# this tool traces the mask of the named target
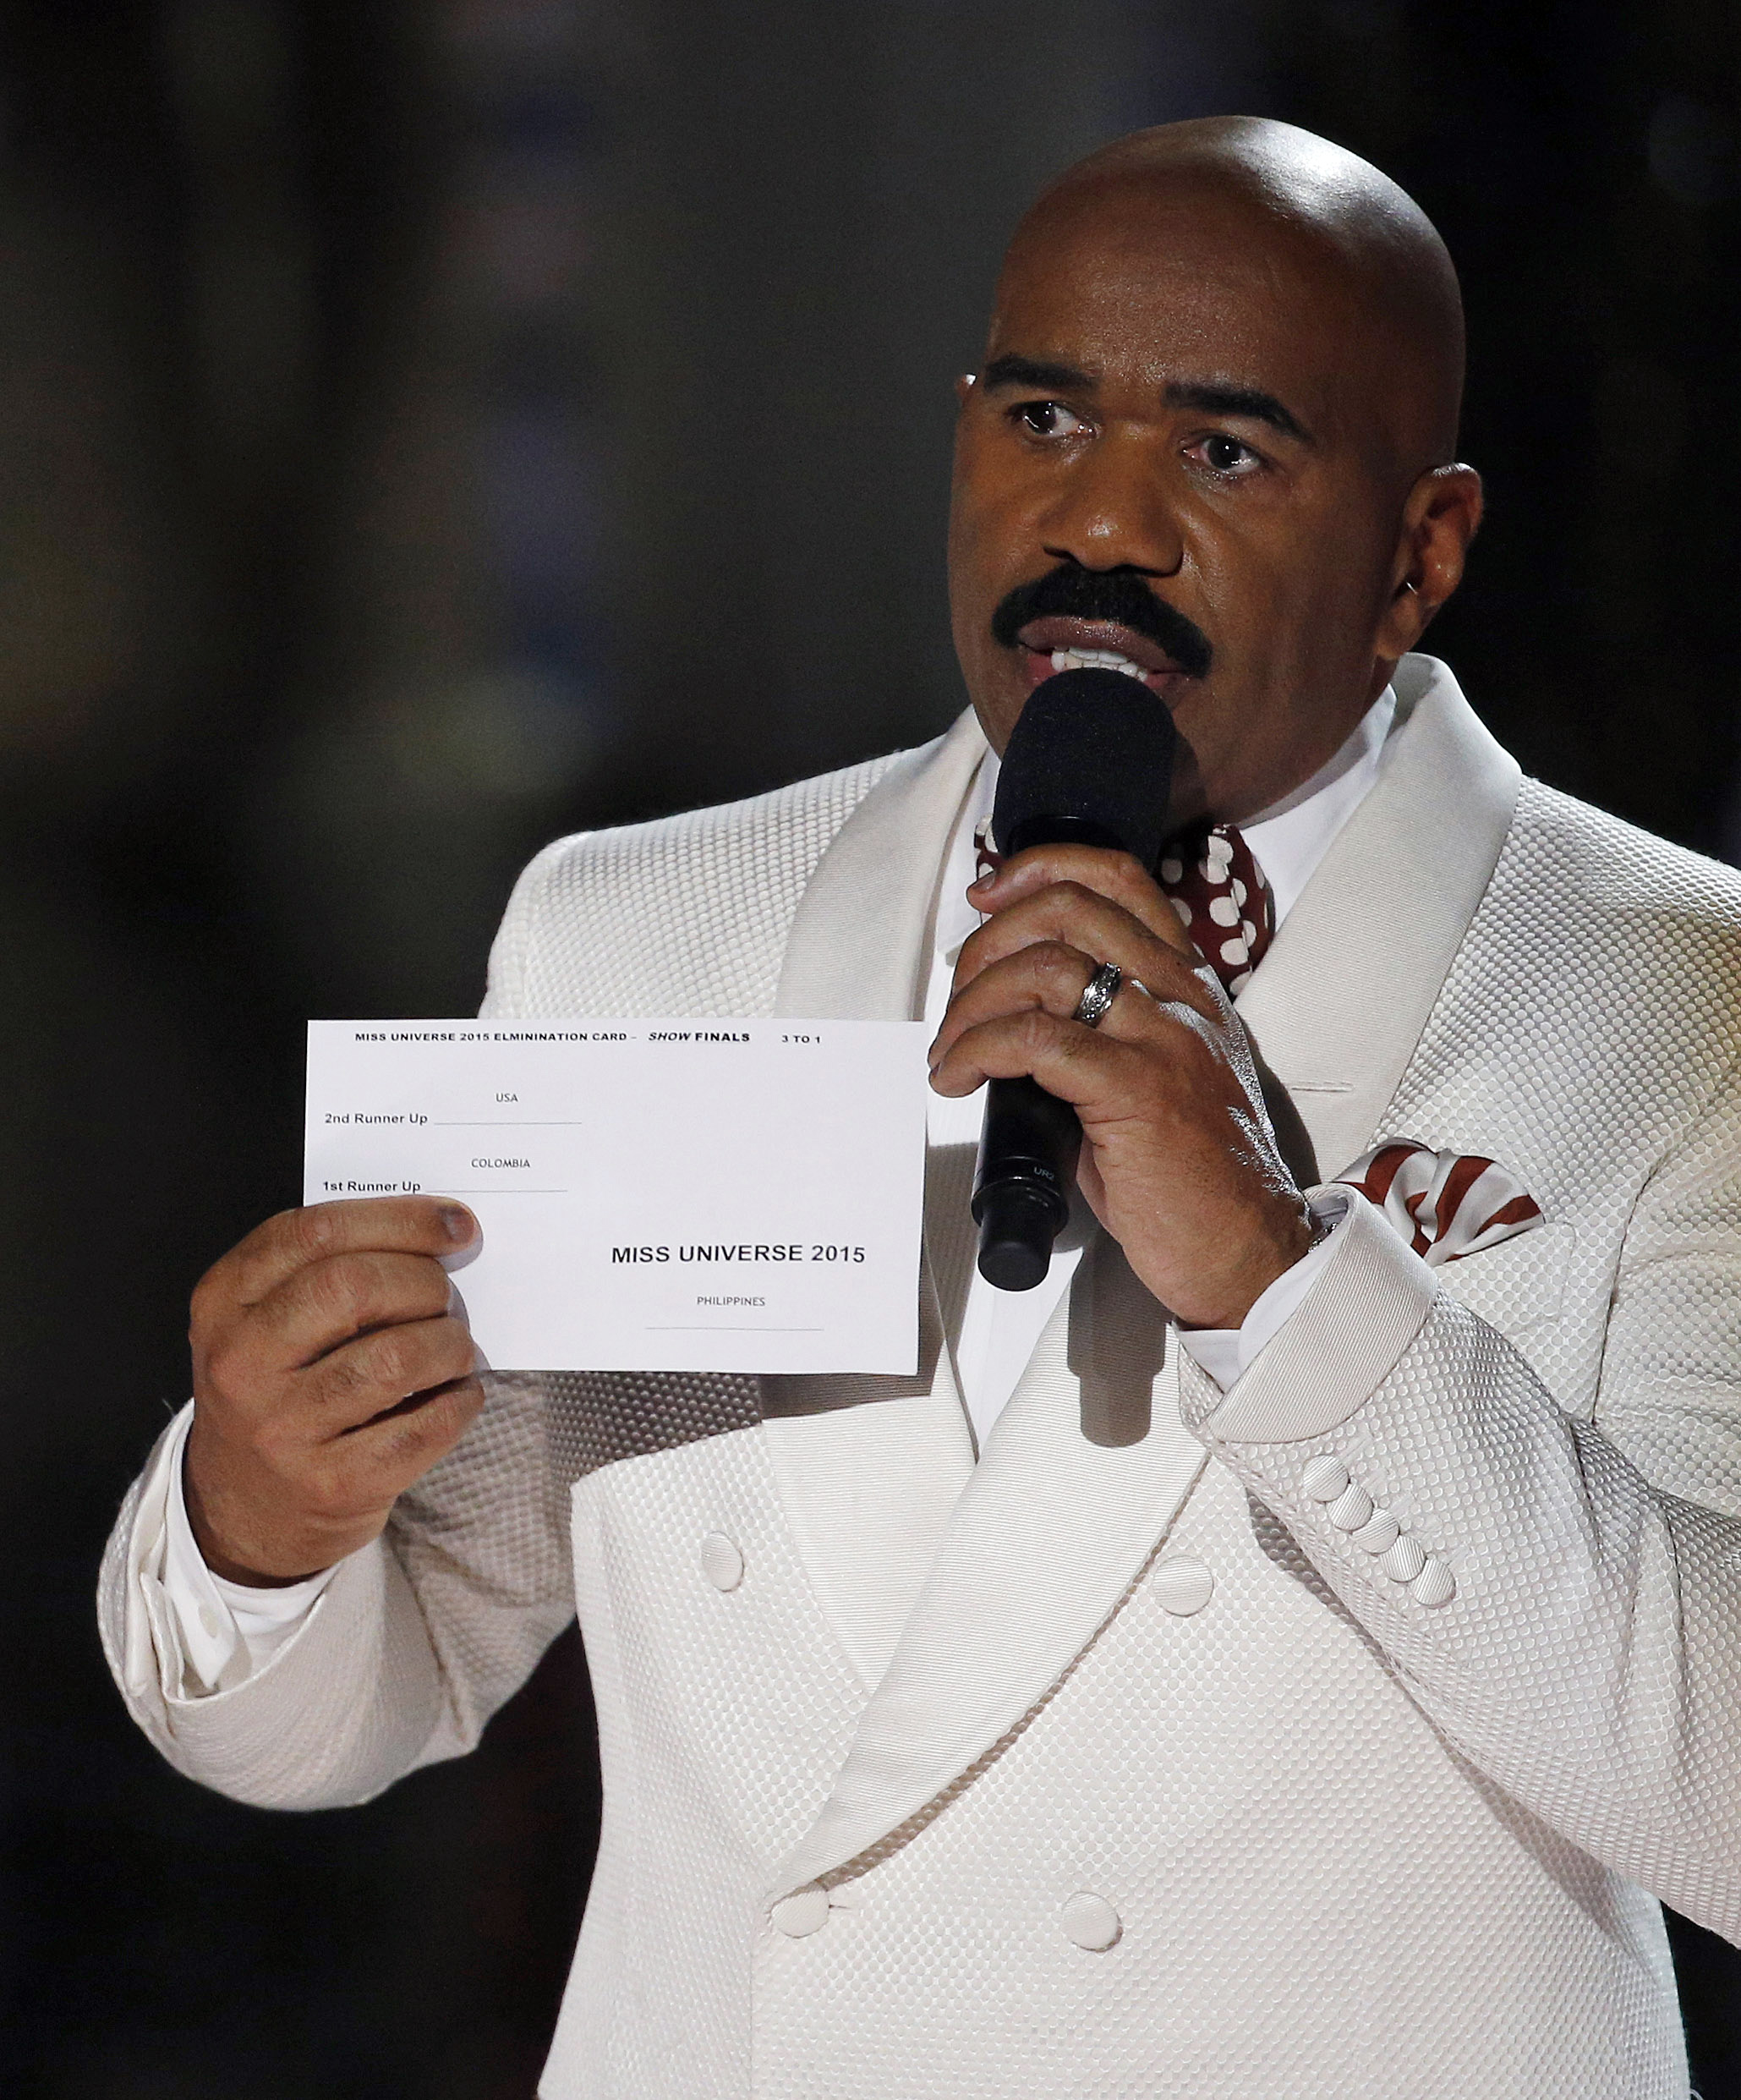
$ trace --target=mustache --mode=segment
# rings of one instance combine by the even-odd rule
[[[1098,572],[1066,562],[1043,576],[1011,589],[998,606],[990,622],[994,639],[1005,648],[1017,645],[1021,630],[1038,617],[1062,617],[1120,624],[1158,644],[1183,672],[1197,679],[1207,675],[1213,660],[1213,645],[1194,622],[1151,590],[1137,571],[1126,567]]]

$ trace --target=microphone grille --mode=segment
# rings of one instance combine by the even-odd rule
[[[1158,866],[1163,845],[1177,734],[1167,705],[1139,681],[1124,673],[1101,668],[1078,668],[1055,674],[1035,687],[1018,719],[1002,760],[994,808],[993,832],[999,851],[1011,854],[1032,845],[1076,839],[1128,851],[1152,872]]]

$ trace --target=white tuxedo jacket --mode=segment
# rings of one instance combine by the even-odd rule
[[[598,1701],[606,1796],[601,1856],[543,2092],[552,2100],[1667,2100],[1687,2081],[1658,1897],[1741,1939],[1741,881],[1530,781],[1478,725],[1443,666],[1412,658],[1379,781],[1336,841],[1240,1002],[1255,1038],[1297,1102],[1327,1176],[1384,1136],[1497,1157],[1547,1214],[1540,1230],[1432,1273],[1361,1204],[1313,1295],[1224,1397],[1181,1353],[1112,1244],[1094,1247],[977,1465],[945,1344],[966,1288],[966,1158],[934,1163],[919,1377],[801,1379],[608,1375],[501,1379],[474,1431],[398,1508],[385,1540],[345,1564],[301,1632],[254,1677],[214,1697],[183,1697],[142,1550],[162,1513],[135,1489],[107,1559],[101,1603],[111,1659],[138,1720],[178,1768],[244,1801],[300,1808],[361,1801],[415,1765],[467,1749],[578,1604]],[[983,747],[969,718],[933,745],[726,808],[556,844],[522,878],[493,956],[490,1012],[914,1016],[942,847]],[[1307,1462],[1326,1452],[1456,1572],[1455,1597],[1431,1610],[1301,1487]]]

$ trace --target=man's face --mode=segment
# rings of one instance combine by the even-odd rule
[[[1355,296],[1326,256],[1234,201],[1126,184],[1054,209],[1020,239],[1005,269],[983,371],[961,390],[951,516],[950,584],[955,640],[971,696],[989,741],[1001,751],[1029,693],[1069,650],[1107,650],[1132,663],[1174,713],[1183,743],[1173,814],[1241,820],[1291,791],[1333,754],[1388,675],[1375,642],[1398,587],[1394,572],[1408,477],[1399,476],[1376,407],[1388,376]]]

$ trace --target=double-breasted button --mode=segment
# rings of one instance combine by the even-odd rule
[[[1088,1951],[1103,1951],[1111,1948],[1121,1936],[1122,1922],[1111,1904],[1100,1895],[1089,1892],[1079,1892],[1070,1898],[1063,1906],[1060,1921],[1065,1936],[1076,1945]]]
[[[705,1536],[700,1544],[701,1567],[708,1580],[724,1593],[732,1591],[741,1583],[744,1572],[744,1559],[736,1543],[724,1533],[714,1532]]]
[[[1163,1560],[1156,1567],[1152,1581],[1159,1602],[1169,1613],[1182,1616],[1195,1615],[1207,1604],[1214,1592],[1215,1580],[1210,1567],[1193,1556],[1176,1555]]]
[[[791,1938],[808,1937],[820,1930],[828,1920],[830,1905],[828,1890],[819,1884],[813,1884],[791,1894],[774,1905],[770,1916],[775,1928]]]

